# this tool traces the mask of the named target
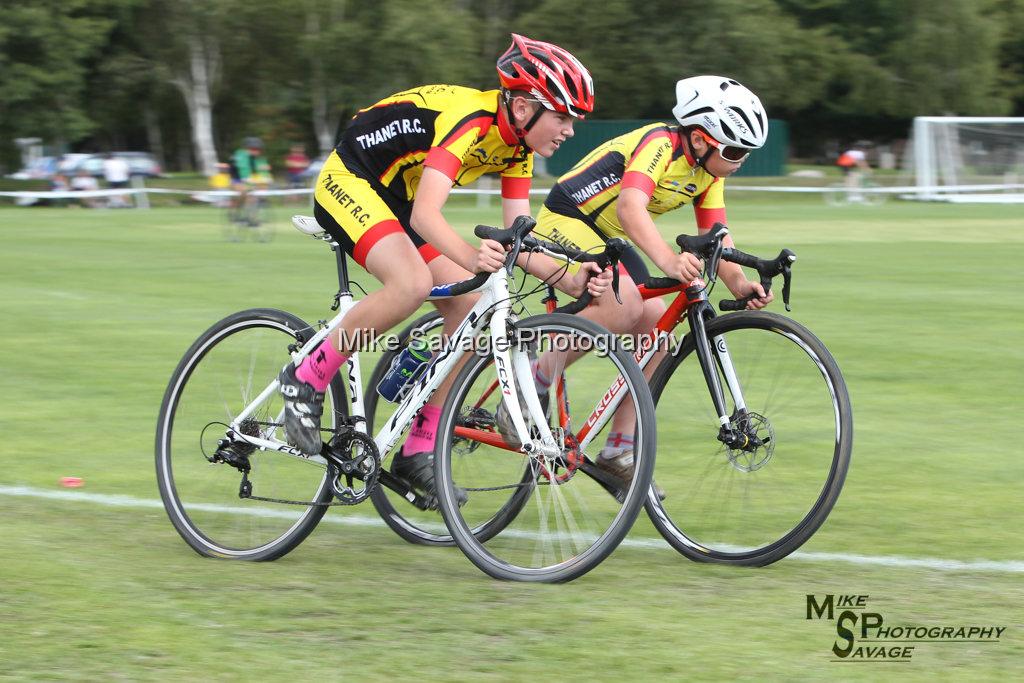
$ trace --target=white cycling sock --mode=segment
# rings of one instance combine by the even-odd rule
[[[618,457],[624,452],[633,450],[634,446],[634,439],[632,434],[627,435],[619,432],[610,432],[604,447],[598,456],[603,459],[612,459]]]

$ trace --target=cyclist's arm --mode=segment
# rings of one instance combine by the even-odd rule
[[[756,310],[764,307],[774,299],[774,294],[769,292],[766,296],[763,288],[759,282],[748,279],[740,266],[734,263],[723,260],[719,262],[718,277],[727,287],[734,297],[741,299],[751,295],[758,296],[747,304],[748,309]],[[735,248],[731,235],[726,235],[722,241],[724,246],[728,248]],[[698,233],[702,235],[709,231],[712,226],[698,227]]]
[[[511,226],[517,217],[523,215],[532,215],[529,200],[528,198],[508,198],[502,197],[502,208],[503,224],[507,227]]]
[[[585,263],[573,274],[569,274],[564,262],[556,260],[544,254],[526,254],[519,257],[517,265],[539,279],[572,296],[578,297],[582,295],[584,287],[597,299],[611,282],[611,273],[599,274],[599,269],[594,263]],[[510,198],[504,197],[502,203],[503,218],[505,226],[511,226],[517,216],[530,214],[529,198]]]
[[[504,264],[504,251],[498,243],[485,239],[479,252],[458,235],[444,217],[441,210],[446,202],[452,187],[452,180],[441,171],[427,166],[423,171],[414,201],[410,222],[413,229],[425,240],[446,256],[470,272],[494,272]],[[487,245],[494,245],[489,248],[483,248]]]
[[[662,238],[647,208],[650,198],[642,189],[635,187],[625,187],[621,191],[617,201],[616,210],[617,218],[628,238],[651,258],[655,265],[671,277],[683,280],[692,279],[700,275],[699,261],[692,254],[677,254]]]

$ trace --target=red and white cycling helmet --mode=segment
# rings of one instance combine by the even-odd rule
[[[722,145],[750,149],[760,149],[766,142],[768,131],[768,118],[759,98],[751,91],[733,79],[720,76],[705,75],[682,79],[676,83],[676,104],[672,111],[676,119],[683,127],[698,126]]]
[[[507,91],[516,90],[531,93],[546,109],[583,119],[586,113],[592,112],[594,105],[594,91],[592,78],[588,70],[569,52],[553,44],[528,38],[512,33],[512,45],[498,60],[496,65],[500,83]]]

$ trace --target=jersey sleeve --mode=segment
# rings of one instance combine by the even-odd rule
[[[658,182],[669,166],[672,156],[672,142],[667,129],[657,128],[646,133],[638,143],[625,166],[621,185],[622,189],[634,187],[643,191],[649,198],[653,195]]]
[[[475,144],[487,131],[493,121],[493,114],[483,111],[464,111],[443,112],[438,118],[435,125],[435,138],[424,162],[424,166],[437,169],[454,181],[463,165],[463,161]]]
[[[717,222],[726,223],[726,216],[724,196],[724,179],[716,178],[706,190],[696,197],[693,204],[697,226],[700,230],[710,229]]]
[[[529,198],[533,168],[533,152],[527,154],[525,160],[510,164],[501,172],[501,197],[508,199],[525,199]]]

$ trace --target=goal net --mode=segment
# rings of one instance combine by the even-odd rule
[[[911,146],[907,158],[909,169],[915,177],[916,192],[913,196],[918,199],[963,202],[986,202],[1009,203],[1024,202],[1024,117],[915,117],[913,124]]]

